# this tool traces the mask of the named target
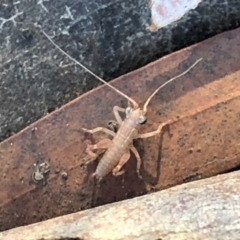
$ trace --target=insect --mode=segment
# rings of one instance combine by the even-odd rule
[[[137,168],[136,170],[139,178],[143,178],[140,173],[141,161],[140,155],[137,150],[133,145],[133,140],[139,138],[148,138],[159,134],[164,126],[169,124],[172,121],[168,121],[159,125],[156,131],[140,134],[138,132],[139,125],[140,126],[147,122],[147,116],[146,118],[148,104],[158,91],[176,79],[181,77],[191,70],[196,64],[202,60],[201,58],[198,60],[190,67],[182,73],[174,77],[167,81],[156,89],[147,100],[141,110],[137,102],[92,72],[82,64],[68,54],[63,50],[43,31],[43,33],[55,47],[59,49],[66,56],[84,69],[103,83],[128,100],[128,107],[125,109],[121,107],[117,106],[113,106],[113,112],[119,127],[117,131],[113,131],[109,129],[102,127],[98,127],[91,129],[81,128],[86,132],[93,134],[99,132],[103,132],[113,137],[112,140],[107,138],[101,140],[97,143],[92,145],[90,144],[87,145],[86,152],[92,157],[92,161],[97,159],[98,155],[93,151],[99,149],[106,149],[106,150],[95,171],[91,177],[96,177],[99,181],[109,173],[112,171],[112,174],[115,176],[121,175],[125,172],[122,169],[123,165],[129,160],[130,156],[130,151],[132,151],[136,158],[137,162]],[[126,118],[123,120],[120,115],[120,112],[124,112],[126,114]]]

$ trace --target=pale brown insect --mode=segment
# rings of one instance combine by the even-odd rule
[[[53,45],[59,49],[62,53],[79,65],[102,82],[124,97],[128,100],[128,107],[125,109],[118,106],[114,106],[113,110],[116,120],[119,125],[118,131],[115,134],[115,132],[103,127],[99,127],[92,129],[81,128],[86,132],[93,134],[97,132],[104,132],[112,136],[114,139],[104,139],[100,140],[97,144],[92,145],[88,144],[86,151],[92,158],[94,161],[98,156],[98,154],[94,153],[93,150],[102,149],[107,149],[103,156],[98,165],[96,171],[91,175],[100,180],[112,171],[113,176],[117,176],[123,174],[125,170],[121,170],[124,164],[129,160],[130,156],[130,150],[133,152],[137,160],[137,173],[140,178],[142,178],[140,173],[141,161],[140,155],[136,149],[133,145],[133,140],[139,138],[148,138],[156,135],[160,133],[163,127],[173,121],[170,120],[159,125],[158,129],[155,131],[142,134],[139,134],[138,131],[139,126],[145,123],[147,119],[146,117],[147,109],[149,103],[156,93],[165,86],[170,83],[176,79],[181,77],[191,70],[196,64],[202,60],[202,59],[197,60],[192,66],[182,73],[174,77],[167,81],[155,90],[152,94],[147,100],[142,109],[141,109],[136,101],[126,95],[92,72],[87,68],[69,55],[58,46],[53,41],[45,32],[43,32],[46,37],[51,41]],[[125,112],[126,117],[123,121],[119,113],[120,112]]]

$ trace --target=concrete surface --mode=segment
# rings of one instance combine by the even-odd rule
[[[14,1],[2,0],[0,10],[0,100],[1,104],[0,113],[0,141],[19,131],[31,123],[87,91],[97,86],[99,82],[83,71],[75,66],[56,50],[40,32],[40,28],[45,30],[49,35],[54,36],[54,40],[70,54],[83,62],[99,75],[109,80],[140,67],[178,49],[185,47],[229,29],[239,27],[240,15],[240,2],[236,0],[232,1],[224,0],[203,0],[198,7],[187,14],[178,22],[152,33],[145,29],[150,23],[150,13],[147,0],[141,1],[97,1],[93,0],[83,1],[68,1],[64,0],[56,1],[35,0],[31,1]]]

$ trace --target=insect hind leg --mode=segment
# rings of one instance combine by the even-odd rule
[[[107,139],[103,139],[101,140],[97,143],[92,145],[93,144],[88,144],[86,150],[86,151],[92,158],[91,162],[92,161],[96,160],[98,156],[98,154],[94,153],[93,150],[102,149],[106,149],[111,145],[112,141],[113,140]]]
[[[117,166],[112,170],[112,174],[115,176],[117,176],[121,175],[126,171],[122,170],[121,169],[125,163],[129,160],[130,156],[130,151],[128,150],[127,152],[123,154]]]
[[[138,175],[139,178],[142,179],[142,175],[140,173],[141,163],[141,161],[142,163],[141,158],[136,148],[132,145],[130,148],[130,149],[134,154],[137,160],[137,164],[136,171]]]

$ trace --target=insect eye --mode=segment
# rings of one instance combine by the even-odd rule
[[[142,116],[138,119],[140,125],[141,124],[145,124],[147,122],[147,118],[144,116]]]
[[[130,114],[132,112],[132,108],[131,107],[127,107],[125,111],[126,115]]]

